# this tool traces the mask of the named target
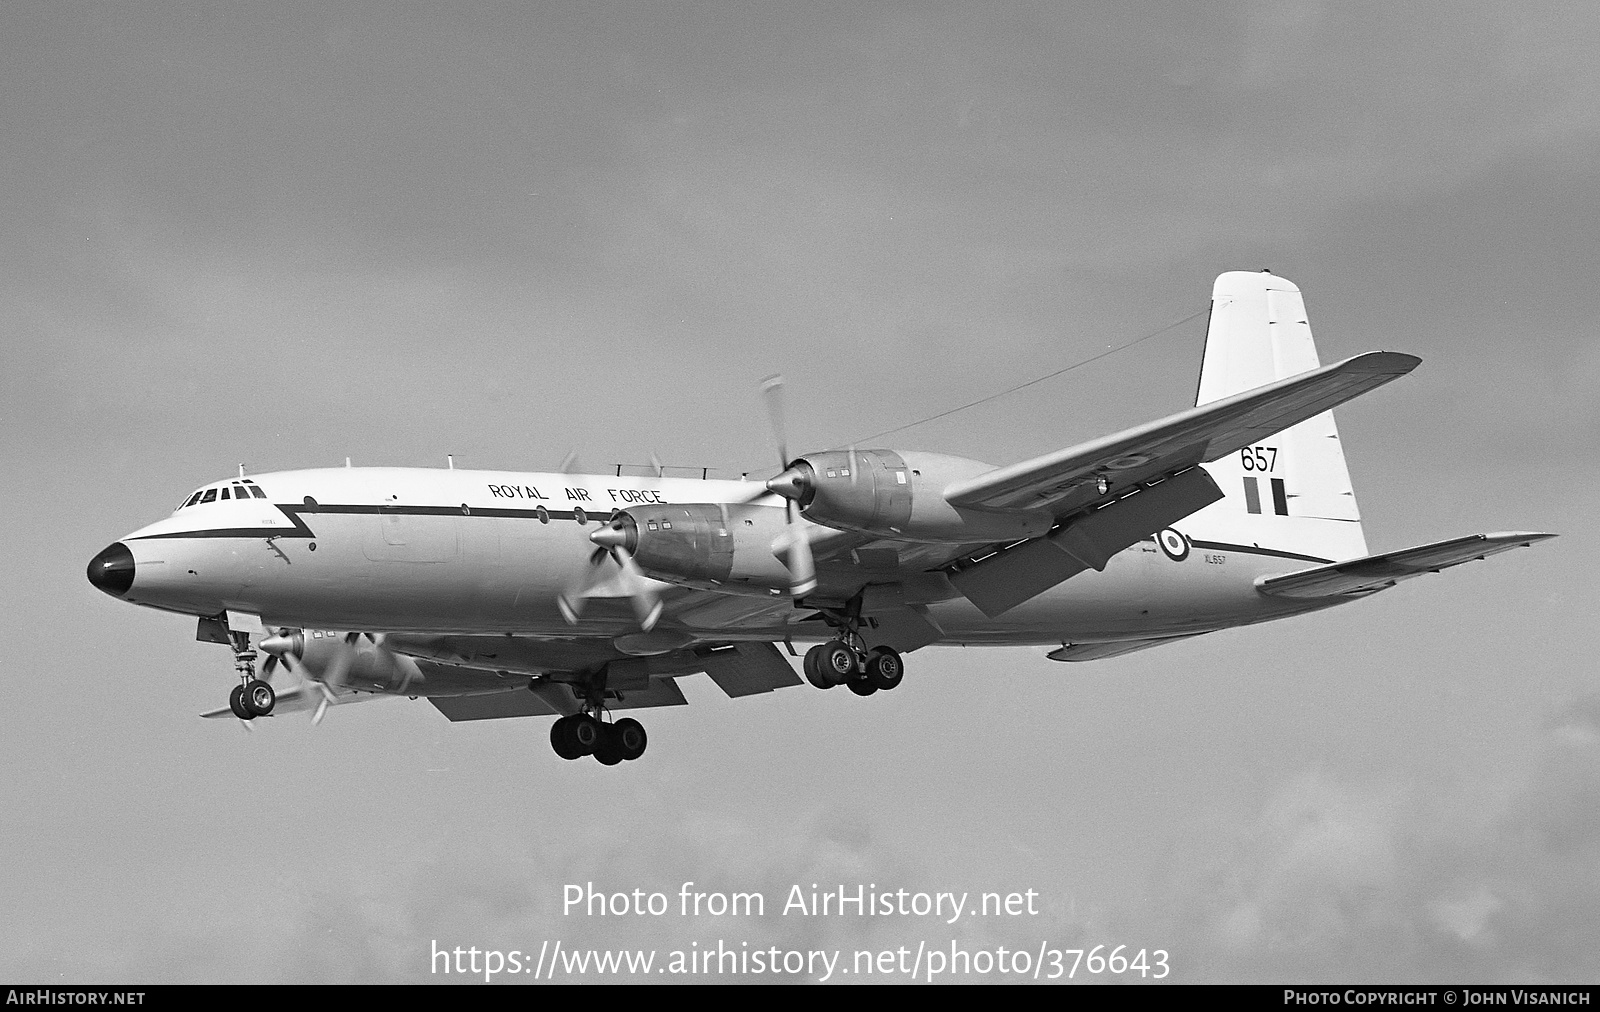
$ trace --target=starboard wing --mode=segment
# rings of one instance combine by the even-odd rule
[[[1421,363],[1418,357],[1396,352],[1370,352],[1101,438],[979,475],[946,488],[945,499],[958,508],[996,511],[1049,509],[1056,517],[1064,517],[1126,494],[1132,488],[1176,474],[1203,462],[1215,460],[1405,375]]]

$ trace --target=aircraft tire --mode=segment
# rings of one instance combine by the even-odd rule
[[[804,656],[802,667],[807,681],[815,687],[821,689],[828,689],[834,687],[837,683],[828,678],[822,667],[823,655],[826,649],[824,645],[819,644],[810,648]]]
[[[867,679],[875,688],[886,691],[896,688],[900,683],[904,674],[904,665],[899,653],[887,647],[879,647],[874,649],[867,662]]]
[[[571,761],[580,758],[584,753],[573,735],[573,716],[565,716],[557,719],[550,727],[550,742],[553,749],[561,758]]]
[[[242,720],[251,720],[255,716],[246,707],[243,700],[244,689],[242,685],[235,685],[231,691],[229,697],[229,706],[235,716]]]
[[[599,721],[586,714],[579,714],[568,718],[573,720],[571,733],[573,740],[581,751],[580,754],[589,754],[595,751],[603,741],[604,727]]]
[[[853,679],[847,683],[851,691],[859,696],[868,696],[878,691],[878,686],[872,683],[871,679],[863,677],[861,678]]]
[[[639,758],[647,748],[648,737],[641,723],[631,718],[624,718],[613,725],[613,733],[617,738],[620,754],[624,760],[631,761]]]
[[[616,765],[623,761],[621,738],[615,724],[597,724],[599,731],[599,736],[593,750],[594,758],[603,765],[612,766]]]
[[[853,683],[858,673],[858,662],[855,652],[842,642],[835,640],[823,645],[823,653],[819,656],[821,675],[833,684]]]
[[[254,716],[266,716],[271,713],[275,705],[275,693],[269,684],[261,680],[253,680],[242,688],[241,700],[245,708],[249,710]]]

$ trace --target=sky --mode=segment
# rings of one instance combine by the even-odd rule
[[[1586,4],[854,4],[17,4],[0,9],[0,500],[9,515],[0,580],[0,979],[52,982],[471,982],[430,966],[430,947],[863,948],[1163,949],[1174,981],[1592,982],[1600,971],[1600,686],[1596,685],[1594,496],[1600,481],[1600,68],[1600,12]],[[887,444],[1009,463],[1177,411],[1192,403],[1211,282],[1222,271],[1263,267],[1301,286],[1324,362],[1379,348],[1421,355],[1416,372],[1340,410],[1340,432],[1374,552],[1500,529],[1558,532],[1558,540],[1422,579],[1341,609],[1085,665],[1049,663],[1041,649],[930,648],[911,655],[901,688],[866,699],[802,688],[734,701],[700,675],[682,681],[691,706],[649,713],[650,753],[621,768],[554,758],[542,719],[451,724],[424,702],[387,701],[257,728],[199,719],[232,685],[231,658],[180,618],[111,601],[83,579],[91,555],[229,473],[343,464],[554,469],[571,449],[596,468],[623,461],[771,470],[759,379],[787,376],[791,451],[848,444],[1154,336],[1024,391],[888,437]],[[1036,915],[960,920],[776,916],[792,885],[1038,894]],[[566,884],[676,896],[683,882],[767,896],[766,917],[584,917],[562,910]]]

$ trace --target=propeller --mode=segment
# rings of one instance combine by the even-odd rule
[[[598,546],[589,559],[589,569],[577,591],[566,591],[556,599],[558,608],[567,624],[578,624],[585,603],[610,576],[602,572],[601,566],[609,555],[620,569],[620,583],[630,600],[642,631],[650,631],[659,621],[664,605],[633,558],[626,545],[627,535],[622,522],[615,520],[590,535],[590,540]]]
[[[411,671],[399,663],[398,656],[388,644],[386,634],[345,633],[326,671],[319,678],[294,661],[302,656],[305,642],[303,633],[297,630],[283,629],[260,642],[261,649],[270,655],[263,667],[263,678],[268,681],[280,665],[305,682],[316,687],[322,696],[312,718],[313,725],[320,724],[329,705],[336,703],[338,691],[342,689],[357,655],[357,645],[363,634],[384,657],[390,670],[399,672],[401,676],[396,692],[404,695],[411,681]]]
[[[337,701],[335,691],[329,687],[329,681],[341,686],[355,657],[354,645],[359,634],[351,632],[345,636],[340,650],[329,669],[320,679],[306,669],[297,666],[294,659],[300,656],[304,646],[304,634],[297,630],[281,629],[260,643],[261,649],[270,655],[263,669],[263,677],[269,681],[273,671],[280,665],[307,684],[315,686],[322,697],[312,717],[313,726],[319,725],[326,713],[328,706]]]
[[[811,478],[810,465],[791,465],[788,455],[783,391],[784,381],[781,375],[772,375],[762,381],[761,388],[765,400],[772,434],[779,461],[780,473],[763,484],[762,489],[782,496],[785,500],[787,527],[774,546],[783,556],[791,577],[791,595],[799,599],[817,587],[814,558],[805,528],[801,521],[798,502],[809,491]]]

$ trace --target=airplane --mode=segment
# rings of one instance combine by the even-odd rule
[[[1555,537],[1531,532],[1480,534],[1369,555],[1332,408],[1412,371],[1420,358],[1381,350],[1321,366],[1298,287],[1268,272],[1231,271],[1216,278],[1195,406],[1155,421],[1004,467],[934,452],[852,447],[788,457],[780,379],[764,384],[780,471],[767,481],[668,476],[660,464],[644,475],[397,468],[346,467],[269,473],[213,482],[185,497],[170,516],[118,539],[89,562],[88,581],[113,598],[198,619],[197,638],[232,647],[236,680],[227,706],[201,715],[242,720],[307,710],[318,723],[331,705],[391,696],[424,697],[452,721],[549,715],[551,748],[565,760],[591,756],[607,766],[641,757],[649,740],[642,723],[615,711],[685,704],[677,679],[702,672],[734,698],[803,684],[778,644],[811,643],[800,664],[806,683],[867,696],[902,682],[905,655],[934,644],[1050,646],[1049,659],[1088,663],[1232,627],[1295,616],[1368,597],[1401,581]],[[294,680],[274,687],[279,668]]]

